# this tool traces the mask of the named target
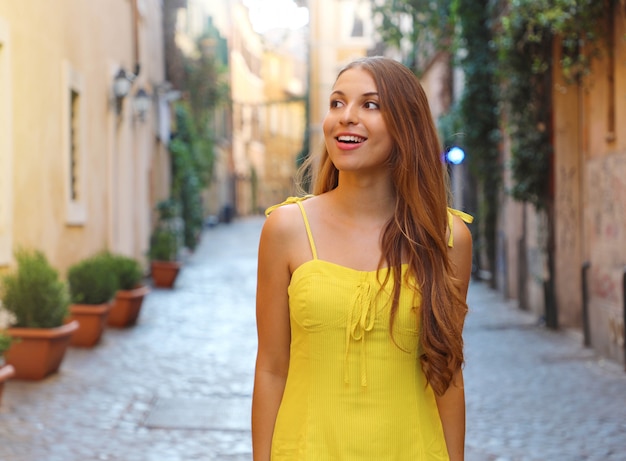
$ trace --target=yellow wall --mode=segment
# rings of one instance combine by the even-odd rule
[[[0,112],[1,126],[12,126],[8,139],[0,144],[0,164],[12,167],[12,184],[8,195],[0,197],[0,265],[11,263],[6,256],[7,246],[19,245],[43,250],[54,265],[62,271],[79,259],[105,248],[143,258],[147,245],[153,196],[163,192],[151,180],[156,157],[163,155],[163,145],[154,143],[155,110],[150,112],[145,123],[137,121],[127,96],[119,119],[115,113],[111,88],[114,75],[121,66],[132,71],[135,63],[133,43],[132,0],[110,0],[50,2],[20,0],[20,2],[0,2],[0,97],[11,95],[0,106],[10,108]],[[164,78],[161,31],[161,8],[158,0],[140,0],[141,14],[139,25],[141,73],[131,89],[132,95],[141,84],[151,93]],[[78,162],[77,199],[69,199],[70,89],[78,93],[75,142]]]

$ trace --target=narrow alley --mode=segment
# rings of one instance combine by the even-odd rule
[[[6,385],[0,412],[0,461],[251,461],[249,415],[256,342],[254,307],[257,244],[263,217],[253,217],[206,230],[200,247],[186,262],[174,290],[153,289],[146,299],[137,326],[127,329],[107,329],[101,343],[92,349],[70,348],[58,374],[39,382],[11,381]],[[467,461],[622,461],[626,459],[626,374],[620,364],[598,359],[574,333],[549,331],[482,284],[473,283],[469,295],[470,312],[466,326]]]

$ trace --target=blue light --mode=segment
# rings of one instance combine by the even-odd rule
[[[448,162],[457,165],[462,163],[465,157],[465,153],[464,150],[456,146],[455,146],[448,151],[446,155]]]

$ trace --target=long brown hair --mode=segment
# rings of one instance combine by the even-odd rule
[[[390,329],[397,312],[402,281],[401,269],[404,257],[409,268],[406,281],[413,275],[421,295],[421,364],[428,381],[437,394],[442,395],[452,382],[454,373],[464,364],[462,330],[467,306],[455,283],[448,255],[446,235],[448,226],[447,209],[448,204],[447,173],[442,157],[442,151],[426,95],[418,79],[407,67],[392,59],[381,57],[368,57],[351,62],[340,71],[337,77],[347,70],[358,67],[370,73],[374,79],[379,95],[381,114],[394,143],[389,163],[396,194],[395,214],[386,225],[382,238],[382,260],[390,269],[384,282],[389,281],[389,274],[393,272],[393,284]],[[338,187],[338,174],[325,147],[318,159],[311,158],[301,171],[311,171],[311,166],[316,163],[312,193],[318,195]]]

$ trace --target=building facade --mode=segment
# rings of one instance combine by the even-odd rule
[[[228,51],[228,80],[230,88],[230,109],[216,114],[216,133],[223,133],[216,145],[216,161],[213,182],[207,195],[213,213],[224,217],[224,210],[231,210],[235,214],[241,216],[262,212],[266,207],[294,193],[294,180],[297,156],[302,149],[305,128],[306,50],[294,49],[302,40],[303,32],[290,29],[280,29],[257,32],[250,19],[250,11],[241,0],[226,0],[207,2],[194,1],[195,5],[203,4],[205,21],[209,21],[226,40]]]
[[[162,6],[160,0],[115,0],[46,2],[41,0],[24,0],[17,2],[0,2],[0,267],[5,269],[13,265],[13,251],[17,246],[42,250],[61,273],[78,260],[104,249],[145,260],[151,228],[153,203],[167,196],[169,188],[169,157],[167,151],[169,116],[164,71],[162,20]]]
[[[604,356],[624,362],[624,323],[626,311],[626,164],[626,107],[621,103],[626,97],[626,44],[623,39],[626,29],[626,14],[622,4],[617,4],[610,15],[609,44],[592,64],[591,74],[578,85],[569,84],[557,69],[553,94],[555,134],[554,138],[555,154],[554,173],[555,197],[556,292],[559,309],[559,322],[565,326],[581,328],[587,343]],[[559,59],[560,48],[555,45],[555,59]]]
[[[541,318],[546,316],[548,303],[552,304],[555,327],[579,332],[584,344],[592,348],[602,356],[622,363],[626,362],[624,345],[626,309],[626,149],[626,110],[621,102],[626,96],[626,45],[624,41],[626,15],[622,4],[614,3],[612,11],[606,11],[608,40],[599,40],[601,50],[591,61],[590,73],[578,83],[567,81],[560,67],[562,47],[558,41],[554,44],[552,86],[552,137],[553,157],[551,169],[551,184],[554,228],[553,233],[553,291],[549,286],[548,254],[549,224],[544,213],[537,213],[532,205],[518,203],[502,192],[498,248],[497,287],[508,297],[518,299],[520,306]],[[502,147],[504,166],[510,161],[510,148],[506,135]],[[509,172],[505,169],[504,190],[511,185]]]
[[[265,157],[258,176],[263,179],[258,188],[258,211],[262,211],[269,206],[281,202],[288,196],[297,195],[294,180],[297,168],[297,157],[303,146],[306,123],[305,83],[306,75],[303,71],[306,67],[306,53],[301,54],[299,59],[294,55],[279,47],[272,47],[268,45],[264,54],[262,75],[265,83],[265,102],[261,111],[263,126],[262,137],[265,148]]]

